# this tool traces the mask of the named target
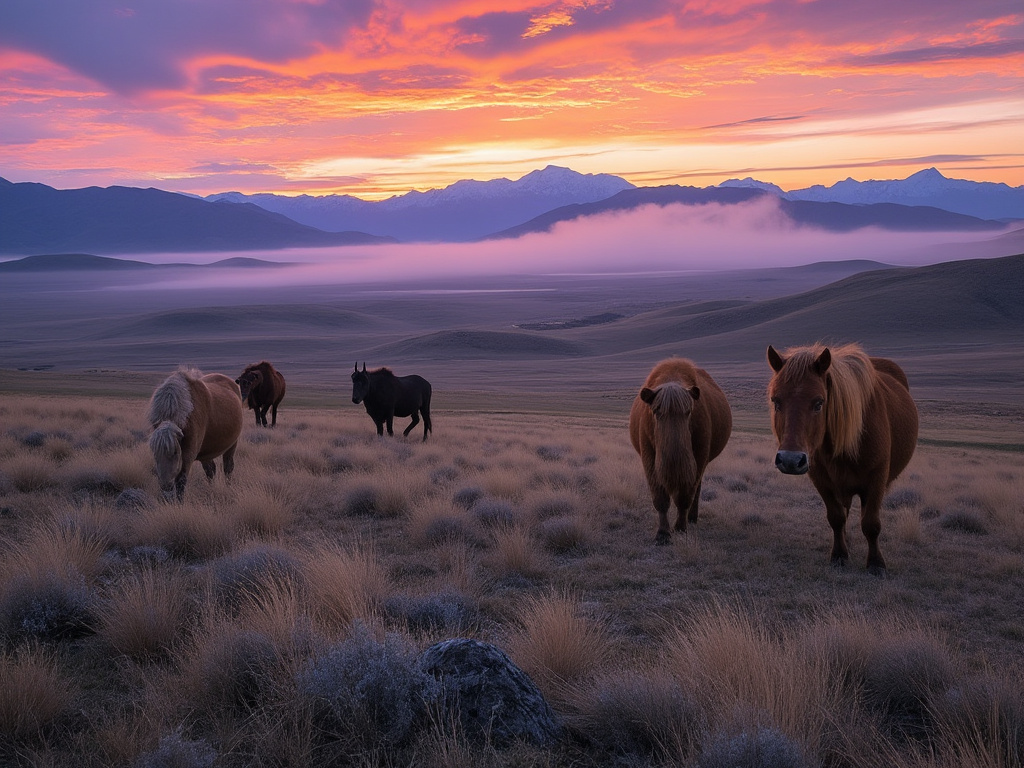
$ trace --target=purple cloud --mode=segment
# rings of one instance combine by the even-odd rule
[[[179,88],[187,83],[183,65],[192,56],[217,53],[249,57],[261,61],[282,62],[313,53],[320,45],[337,46],[351,29],[366,24],[377,0],[325,0],[320,3],[299,3],[276,0],[107,0],[4,0],[0,5],[0,46],[30,52],[57,62],[124,95],[158,88]]]
[[[1018,55],[1024,52],[1024,39],[1020,39],[963,46],[936,46],[898,51],[875,55],[851,57],[844,60],[844,64],[867,67],[956,60],[1001,58],[1005,56]]]

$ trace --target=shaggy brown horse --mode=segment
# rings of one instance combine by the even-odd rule
[[[239,388],[229,377],[218,373],[203,375],[199,370],[183,368],[172,374],[155,390],[149,405],[148,420],[154,430],[150,437],[149,444],[154,456],[159,483],[165,497],[169,499],[176,495],[179,501],[183,499],[185,485],[193,461],[200,461],[208,478],[213,479],[215,472],[214,459],[221,455],[225,477],[229,477],[234,467],[234,455],[242,426],[243,413]]]
[[[823,500],[834,536],[831,563],[844,566],[849,555],[844,532],[853,497],[859,495],[861,507],[861,529],[868,543],[867,567],[872,573],[884,574],[885,562],[878,548],[881,506],[886,489],[908,464],[915,449],[918,431],[918,413],[904,371],[890,359],[869,357],[856,343],[831,349],[820,345],[790,349],[783,354],[768,346],[767,361],[775,373],[768,387],[773,431],[780,444],[774,463],[785,474],[807,474]]]
[[[629,427],[631,443],[641,458],[659,520],[656,544],[669,544],[671,537],[667,513],[673,499],[677,508],[676,530],[686,532],[686,522],[697,522],[702,478],[708,463],[722,452],[731,434],[732,414],[726,396],[707,372],[685,359],[673,358],[658,363],[650,373],[631,407]]]
[[[254,411],[257,426],[267,427],[267,413],[270,409],[272,416],[270,426],[276,426],[277,411],[286,391],[285,378],[268,361],[247,366],[234,382],[239,386],[242,400],[247,402],[248,408]]]

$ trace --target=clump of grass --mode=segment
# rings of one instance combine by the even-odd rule
[[[510,526],[514,524],[518,517],[516,509],[508,502],[498,499],[483,498],[476,502],[470,511],[473,518],[485,527]]]
[[[547,549],[557,554],[582,553],[586,551],[590,540],[590,531],[580,520],[574,517],[558,517],[546,520],[539,526],[539,534]]]
[[[404,490],[386,478],[373,484],[366,484],[354,487],[347,494],[342,507],[346,515],[359,516],[397,517],[405,513],[408,508],[408,498]]]
[[[293,508],[280,490],[264,483],[248,484],[243,488],[236,491],[230,509],[230,514],[242,530],[261,535],[275,535],[280,533],[293,521],[294,515]]]
[[[922,494],[915,489],[907,487],[892,489],[885,497],[883,501],[883,506],[888,509],[896,509],[902,507],[917,507],[922,503],[923,499]]]
[[[463,509],[439,500],[429,500],[415,506],[410,512],[409,531],[413,541],[422,545],[435,546],[450,541],[474,542],[476,537],[471,520]]]
[[[611,653],[611,638],[604,624],[586,615],[577,599],[567,594],[551,594],[525,600],[517,612],[518,628],[509,638],[510,655],[530,674],[545,693],[559,695],[567,690],[566,684],[579,681],[599,668]]]
[[[134,537],[138,543],[163,547],[175,557],[187,560],[200,560],[214,557],[228,550],[235,539],[234,520],[200,504],[188,502],[182,503],[166,502],[144,510],[134,523]]]
[[[459,489],[453,496],[453,503],[462,508],[468,510],[472,508],[485,494],[482,488],[475,486],[470,486]]]
[[[389,594],[391,586],[387,571],[372,552],[358,549],[345,549],[335,546],[325,546],[311,553],[305,560],[304,571],[310,603],[325,623],[330,626],[347,627],[355,618],[369,618]]]
[[[54,464],[42,456],[34,454],[16,456],[6,462],[5,473],[15,488],[20,492],[27,493],[42,490],[57,483],[55,468]]]
[[[459,473],[455,467],[449,466],[442,466],[431,471],[430,476],[431,483],[435,485],[447,485],[454,482],[457,478]]]
[[[546,461],[554,462],[563,459],[571,450],[568,445],[553,445],[541,444],[534,449],[537,456]]]
[[[574,728],[590,741],[605,751],[623,758],[626,763],[683,764],[704,727],[704,717],[698,705],[677,680],[654,669],[645,672],[625,670],[603,674],[588,687],[582,688],[573,696],[576,713],[572,719]]]
[[[38,647],[23,645],[9,653],[0,653],[0,736],[18,742],[22,742],[40,736],[70,710],[77,697],[77,687],[66,676],[61,674],[53,657]]]
[[[988,533],[988,528],[981,516],[975,510],[959,509],[947,513],[941,516],[939,523],[940,527],[950,531],[972,535],[984,535]]]
[[[150,568],[134,573],[122,582],[100,612],[99,634],[115,652],[137,659],[149,659],[166,655],[181,632],[190,601],[185,580],[177,574],[158,573]]]
[[[520,576],[528,579],[544,576],[546,564],[541,556],[539,549],[528,528],[522,526],[506,525],[495,529],[493,533],[493,551],[488,559],[489,564],[499,577]]]
[[[400,635],[389,633],[381,643],[364,627],[358,626],[352,635],[311,660],[298,674],[297,684],[300,697],[309,700],[316,709],[321,725],[333,738],[359,748],[383,745],[394,747],[406,741],[418,719],[425,713],[425,703],[434,697],[436,681],[419,669],[414,648]]]
[[[266,703],[275,688],[277,678],[283,669],[283,659],[270,634],[220,620],[206,630],[185,663],[187,687],[197,705],[215,714],[242,714],[253,711]]]
[[[268,544],[253,544],[225,555],[212,562],[209,568],[214,594],[220,603],[236,606],[242,596],[260,593],[272,588],[279,582],[290,580],[298,582],[301,578],[302,570],[299,560],[287,550]]]

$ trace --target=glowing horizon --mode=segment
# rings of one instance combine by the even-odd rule
[[[8,0],[0,8],[0,177],[64,188],[121,184],[204,194],[216,192],[345,193],[368,199],[445,186],[461,179],[516,178],[552,163],[584,173],[613,173],[639,185],[675,183],[706,185],[748,175],[790,189],[854,178],[900,178],[932,165],[948,176],[1023,185],[1024,173],[1024,9],[1011,0],[840,3],[833,0],[518,0],[326,0],[138,1]]]

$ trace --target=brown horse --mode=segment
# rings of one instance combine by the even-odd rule
[[[658,363],[650,373],[631,407],[629,427],[631,443],[641,458],[659,520],[656,544],[669,544],[671,536],[667,514],[673,498],[678,511],[675,528],[685,533],[687,520],[696,523],[703,475],[709,462],[722,452],[731,434],[732,413],[725,395],[708,373],[683,358],[671,358]]]
[[[270,426],[276,426],[277,409],[285,394],[286,387],[284,377],[266,360],[247,366],[235,381],[240,389],[241,398],[255,414],[256,425],[267,427],[267,411],[271,411],[272,417]]]
[[[230,477],[234,464],[234,455],[241,430],[243,414],[239,388],[229,377],[218,373],[204,375],[196,369],[182,368],[169,376],[155,391],[150,401],[148,419],[153,429],[149,442],[155,461],[158,480],[165,498],[170,499],[176,494],[178,501],[183,499],[186,481],[193,462],[200,461],[208,478],[213,479],[215,472],[214,459],[221,455],[225,477]]]
[[[835,536],[830,558],[834,565],[845,565],[849,557],[844,528],[854,495],[860,497],[862,530],[868,544],[867,569],[876,574],[884,573],[885,562],[878,548],[881,506],[886,489],[910,462],[916,445],[918,430],[918,413],[904,371],[890,359],[869,357],[858,345],[852,344],[830,349],[819,344],[787,350],[784,355],[768,346],[767,361],[775,373],[767,389],[772,411],[772,427],[780,446],[774,463],[785,474],[807,474],[826,505],[827,518]]]

